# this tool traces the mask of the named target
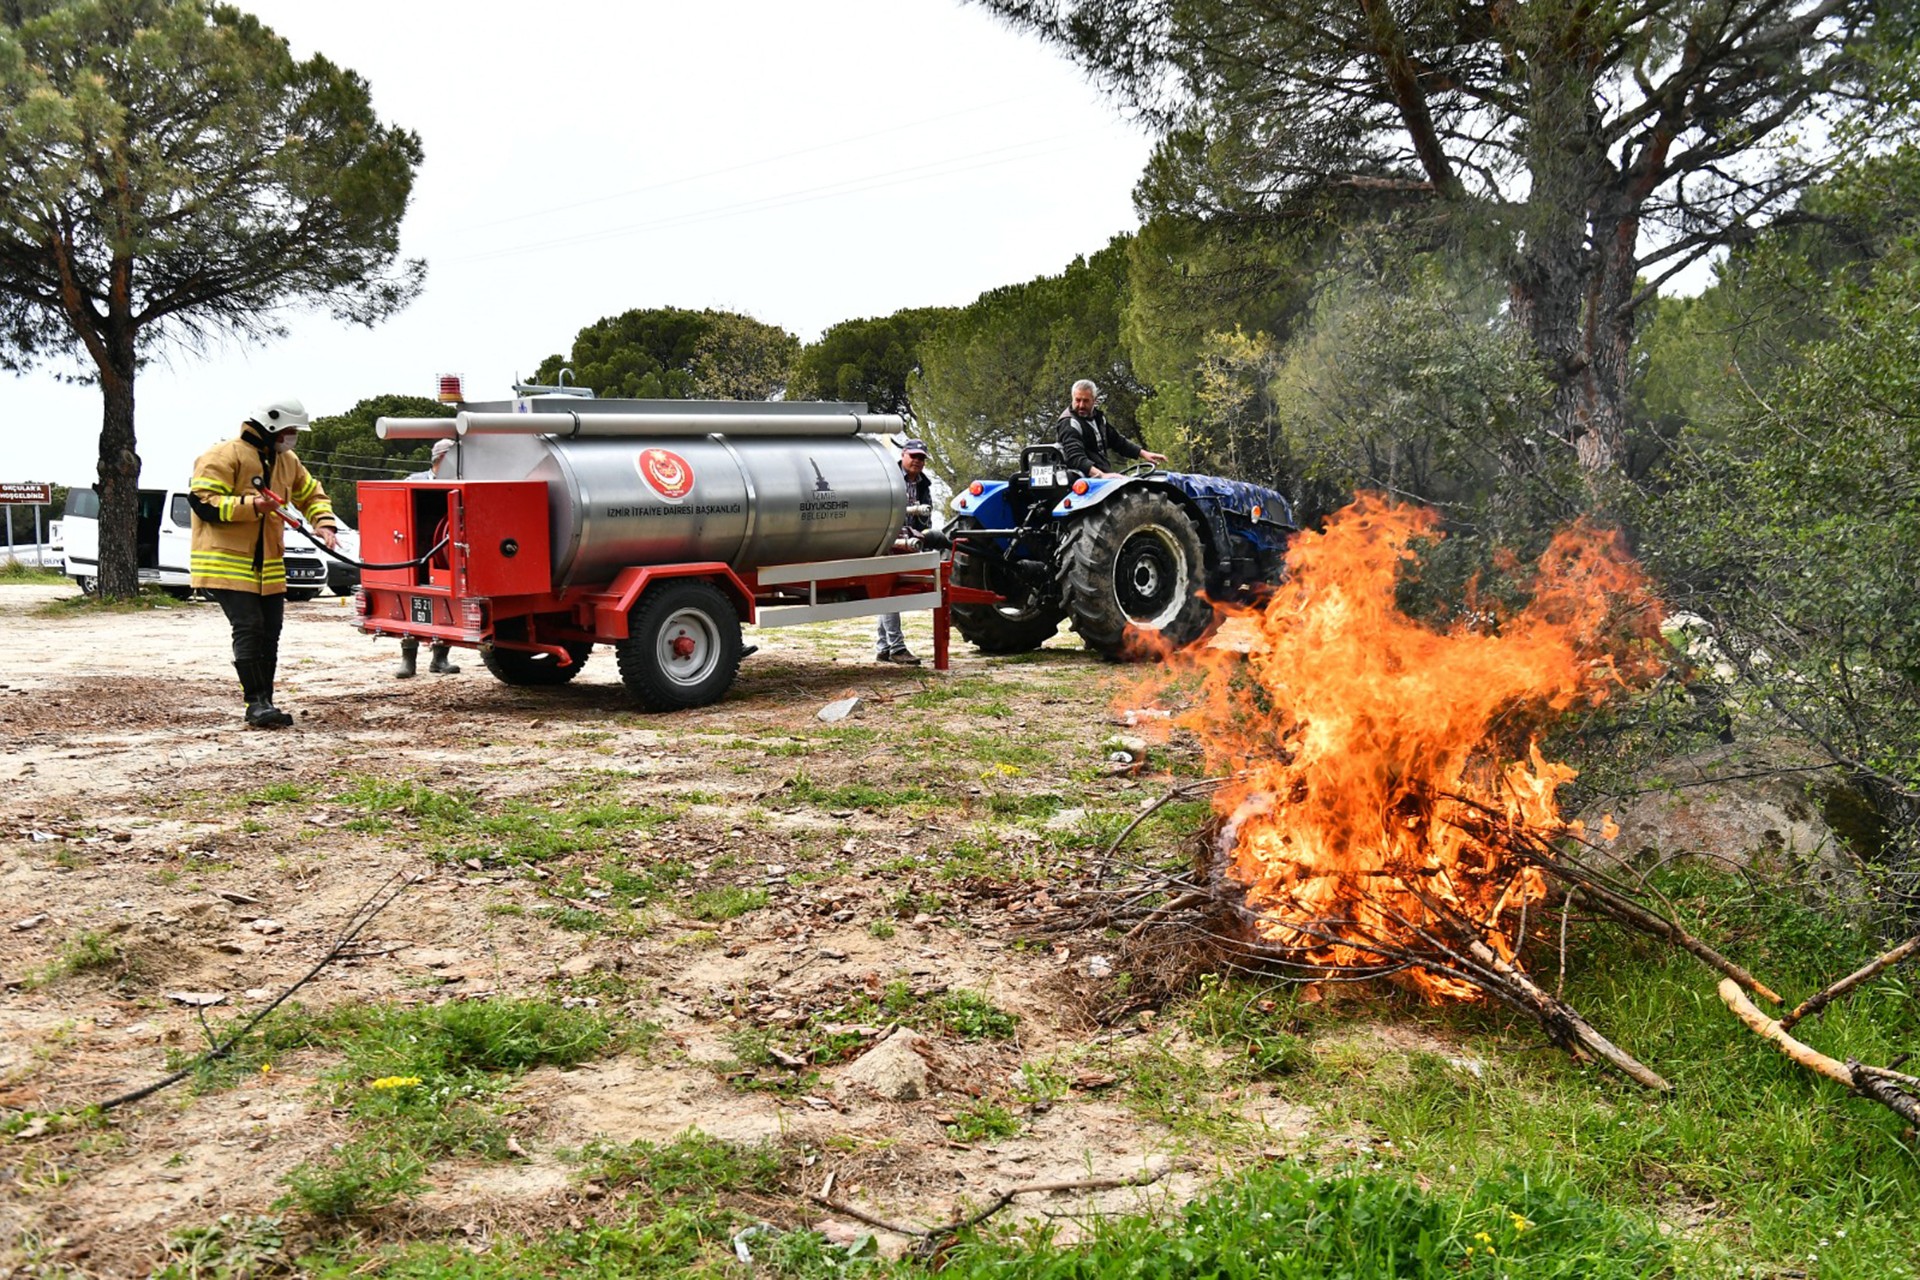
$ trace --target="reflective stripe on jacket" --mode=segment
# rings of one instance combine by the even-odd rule
[[[263,443],[250,427],[237,439],[218,444],[197,459],[188,490],[194,501],[190,558],[190,584],[196,588],[234,590],[270,595],[285,593],[284,523],[277,514],[260,515],[247,503],[247,496],[255,492],[254,478],[267,474],[266,487],[292,503],[316,529],[338,525],[325,492],[292,452],[273,454],[271,442],[264,442],[264,452],[273,459],[270,473],[262,470]]]

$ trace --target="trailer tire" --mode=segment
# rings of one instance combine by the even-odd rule
[[[562,666],[554,655],[500,648],[488,643],[480,646],[480,656],[488,671],[503,683],[518,687],[552,687],[566,684],[574,679],[587,662],[593,645],[583,642],[565,642],[563,646],[571,659],[567,665]],[[518,635],[506,635],[502,638],[524,638],[525,622],[516,620],[496,627],[496,634],[507,632],[517,624]]]
[[[1052,638],[1067,613],[1052,604],[1030,605],[1022,609],[980,604],[953,604],[949,612],[953,624],[963,637],[985,655],[1005,655],[1029,652]],[[991,590],[987,563],[979,557],[956,554],[953,580],[957,585]],[[983,528],[978,520],[961,516],[948,527],[952,532]]]
[[[1203,637],[1214,624],[1213,606],[1201,592],[1206,582],[1206,562],[1199,535],[1185,509],[1163,494],[1136,489],[1120,493],[1070,523],[1064,542],[1060,565],[1062,592],[1073,627],[1089,647],[1115,661],[1143,661],[1159,656],[1163,647],[1142,639],[1156,635],[1165,647],[1180,648]]]
[[[634,702],[647,711],[668,712],[699,707],[719,701],[734,682],[742,656],[741,626],[736,606],[718,587],[700,578],[663,581],[647,590],[629,614],[629,636],[615,644],[621,676]]]

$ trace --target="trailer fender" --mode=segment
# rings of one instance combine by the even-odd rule
[[[628,617],[633,606],[652,584],[665,579],[694,577],[712,579],[736,607],[742,622],[751,623],[755,617],[753,594],[739,576],[726,564],[719,562],[691,562],[652,566],[631,566],[620,571],[604,591],[588,593],[583,600],[593,611],[593,632],[604,641],[628,638]]]

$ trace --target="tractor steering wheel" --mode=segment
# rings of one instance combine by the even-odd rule
[[[1130,478],[1136,478],[1148,476],[1154,474],[1159,468],[1157,464],[1141,461],[1136,461],[1116,474]]]

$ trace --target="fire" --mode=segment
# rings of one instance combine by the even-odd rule
[[[1233,775],[1215,801],[1226,822],[1221,844],[1225,873],[1243,887],[1263,948],[1334,975],[1396,971],[1393,953],[1435,956],[1438,938],[1459,938],[1463,922],[1499,958],[1513,964],[1519,919],[1547,893],[1543,872],[1512,857],[1502,832],[1548,840],[1575,828],[1559,814],[1554,793],[1577,772],[1541,756],[1534,736],[1548,716],[1595,703],[1653,674],[1659,611],[1641,574],[1612,536],[1583,523],[1560,533],[1534,570],[1532,602],[1509,615],[1474,606],[1448,631],[1434,630],[1395,608],[1395,579],[1414,539],[1438,537],[1436,513],[1365,496],[1332,518],[1324,532],[1300,534],[1289,554],[1289,579],[1263,609],[1248,616],[1258,633],[1245,660],[1202,650],[1202,699],[1180,722],[1200,734],[1213,770]],[[1471,998],[1477,990],[1458,979],[1414,964],[1395,973],[1432,999]]]

